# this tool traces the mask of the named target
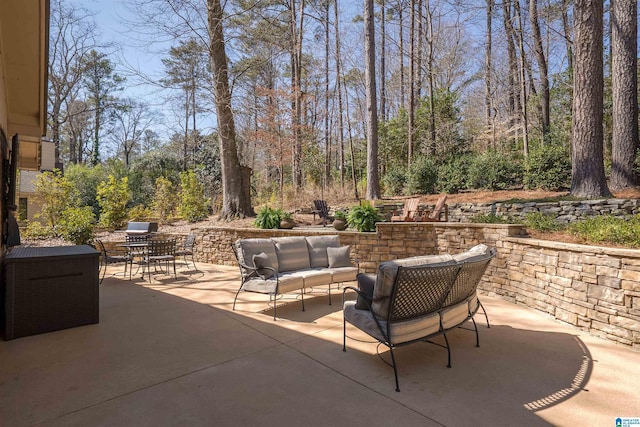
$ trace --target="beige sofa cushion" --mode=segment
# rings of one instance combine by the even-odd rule
[[[275,245],[275,252],[277,256],[278,267],[278,271],[282,272],[302,270],[310,268],[310,262],[308,249],[306,239],[301,236],[294,236],[292,237],[283,237],[271,238]]]
[[[334,248],[340,247],[339,235],[330,235],[328,236],[307,236],[306,239],[310,261],[311,268],[325,268],[329,265],[327,253],[327,248],[331,247]]]

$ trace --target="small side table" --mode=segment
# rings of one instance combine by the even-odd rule
[[[57,247],[16,247],[5,257],[4,264],[5,275],[2,283],[4,334],[6,340],[100,322],[99,321],[99,252],[87,245]]]

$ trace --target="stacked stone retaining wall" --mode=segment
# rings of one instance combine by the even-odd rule
[[[538,212],[554,216],[559,223],[568,223],[587,218],[591,216],[608,214],[620,217],[626,217],[640,212],[640,199],[601,199],[597,200],[566,201],[510,203],[506,202],[488,203],[458,203],[448,204],[449,210],[449,222],[468,222],[475,216],[493,214],[522,219],[529,213]],[[401,211],[404,203],[379,203],[375,205],[386,220],[390,219],[394,211]],[[418,209],[432,211],[434,208],[434,204],[420,204]]]

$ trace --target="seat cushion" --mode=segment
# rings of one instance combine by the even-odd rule
[[[332,277],[331,273],[325,270],[319,269],[310,269],[308,270],[303,270],[293,271],[286,273],[294,277],[299,277],[303,279],[304,288],[308,287],[319,286],[327,285],[332,283]]]
[[[278,267],[278,271],[284,272],[301,270],[311,268],[308,249],[306,239],[301,236],[294,236],[292,237],[283,237],[271,238],[271,240],[275,245],[275,250],[277,257]]]
[[[356,301],[346,301],[343,306],[344,319],[369,335],[382,342],[388,342],[391,344],[399,344],[427,337],[440,332],[440,319],[438,313],[434,313],[429,315],[405,321],[395,322],[389,326],[386,320],[378,318],[377,323],[371,311],[356,309]],[[384,336],[387,332],[387,328],[389,334],[388,341]]]
[[[358,272],[358,268],[356,267],[351,266],[347,267],[329,268],[322,270],[327,271],[332,274],[332,282],[335,283],[348,282],[356,280],[356,276]]]
[[[335,235],[330,235],[328,236],[309,236],[305,237],[308,248],[311,268],[325,268],[329,266],[329,263],[327,253],[327,248],[332,247],[339,247],[340,245],[339,236]]]

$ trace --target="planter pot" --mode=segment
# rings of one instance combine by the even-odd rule
[[[284,219],[280,221],[280,228],[283,229],[292,229],[296,224],[294,220],[290,220]]]
[[[347,227],[347,223],[345,220],[337,219],[335,220],[334,220],[332,224],[335,229],[339,231],[342,231],[346,229]]]

